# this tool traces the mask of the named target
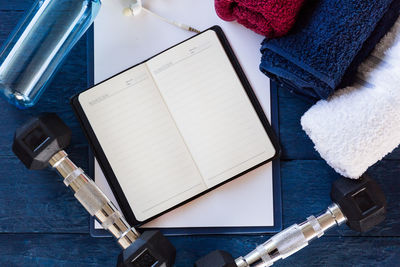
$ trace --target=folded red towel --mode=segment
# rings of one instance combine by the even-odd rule
[[[283,36],[290,30],[294,23],[297,15],[302,5],[305,0],[215,0],[215,8],[218,16],[224,20],[229,21],[238,20],[236,21],[257,33],[266,36],[270,38]]]

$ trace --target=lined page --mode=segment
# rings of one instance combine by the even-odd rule
[[[168,110],[145,65],[141,65],[123,73],[80,94],[79,101],[114,172],[135,215],[138,220],[145,220],[203,191],[206,187],[194,162]]]
[[[215,32],[210,30],[163,53],[147,62],[148,67],[189,149],[208,187],[216,185],[272,157],[275,153],[273,146],[254,109]]]

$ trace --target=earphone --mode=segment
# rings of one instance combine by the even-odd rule
[[[185,24],[174,21],[161,16],[153,12],[146,8],[142,5],[142,0],[132,0],[132,2],[129,7],[124,8],[122,13],[126,16],[137,16],[143,11],[144,11],[170,24],[178,27],[185,30],[196,33],[199,33],[200,31],[192,27]]]
[[[142,1],[140,0],[133,0],[129,7],[124,8],[123,10],[123,14],[126,16],[136,16],[140,14],[143,9]]]

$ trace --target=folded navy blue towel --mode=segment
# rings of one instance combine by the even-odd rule
[[[326,99],[337,89],[345,86],[352,81],[359,65],[372,51],[375,46],[384,35],[392,27],[399,15],[400,9],[400,0],[321,0],[319,1],[309,1],[299,16],[297,23],[289,35],[278,39],[265,39],[262,44],[262,57],[260,68],[265,74],[294,93],[311,100]]]

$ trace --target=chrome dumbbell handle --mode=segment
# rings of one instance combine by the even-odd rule
[[[85,209],[101,223],[102,227],[106,229],[116,238],[119,245],[124,249],[128,247],[139,237],[139,233],[132,227],[128,224],[114,205],[108,198],[90,178],[68,158],[68,155],[63,149],[51,157],[49,161],[50,166],[56,170],[64,180],[64,184],[72,189],[75,196]]]
[[[277,234],[248,254],[246,256],[237,258],[235,262],[238,267],[245,267],[254,266],[261,267],[270,266],[279,259],[283,259],[295,253],[305,247],[313,239],[321,237],[326,231],[335,226],[345,223],[347,219],[337,204],[333,204],[323,213],[316,217],[312,216],[308,217],[306,221],[300,224],[295,224],[288,228]]]

